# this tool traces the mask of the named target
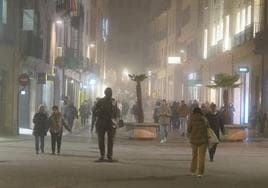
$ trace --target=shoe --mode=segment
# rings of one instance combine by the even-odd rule
[[[110,157],[106,160],[109,162],[114,162],[113,158]]]
[[[204,176],[200,174],[197,175],[198,178],[202,178]]]
[[[210,159],[210,162],[213,162],[213,159]]]
[[[36,151],[36,154],[39,154],[39,151]]]
[[[161,144],[165,142],[163,139],[160,141]]]
[[[167,142],[167,137],[164,137],[164,142]]]
[[[196,172],[192,172],[191,175],[192,176],[196,176],[198,174]]]
[[[43,149],[41,152],[43,155],[45,153]]]

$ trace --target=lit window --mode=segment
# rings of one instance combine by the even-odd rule
[[[230,17],[228,14],[225,18],[225,26],[224,41],[224,51],[229,50],[230,50]]]
[[[208,45],[208,31],[206,28],[204,31],[204,45],[203,58],[206,59],[207,59]]]
[[[254,12],[253,10],[254,14],[253,16],[254,22],[254,28],[253,37],[255,37],[255,34],[260,31],[261,27],[261,20],[260,22],[261,16],[261,4],[260,0],[254,0]]]
[[[242,9],[242,16],[241,25],[240,32],[245,30],[246,22],[246,9],[244,9],[246,8]]]
[[[217,39],[216,42],[217,42],[223,39],[223,22],[221,19],[219,23],[217,26],[217,37],[216,35]]]
[[[0,0],[0,23],[5,24],[7,23],[7,0]]]
[[[236,27],[235,34],[238,34],[240,31],[240,18],[241,20],[240,16],[240,12],[237,12],[236,19]]]
[[[251,24],[251,8],[252,8],[250,4],[247,9],[247,20],[246,24],[249,25]]]
[[[212,35],[211,42],[211,46],[217,45],[216,44],[216,31],[215,24],[212,29],[212,33],[211,37]]]

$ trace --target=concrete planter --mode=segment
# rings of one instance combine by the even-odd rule
[[[247,137],[247,130],[248,126],[241,125],[237,125],[234,124],[230,125],[225,125],[225,135],[223,139],[225,141],[242,141],[246,139]]]
[[[155,139],[157,136],[157,129],[159,126],[159,125],[155,123],[151,123],[147,122],[143,123],[129,122],[124,125],[126,125],[126,129],[129,135],[129,138],[132,139]]]

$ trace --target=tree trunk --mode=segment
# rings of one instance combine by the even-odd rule
[[[224,107],[222,114],[223,112],[223,118],[224,124],[232,124],[233,122],[233,112],[231,108],[230,109],[229,96],[229,89],[224,89],[223,93],[223,97]]]
[[[141,82],[137,81],[136,90],[137,94],[137,98],[138,112],[138,123],[143,123],[144,121],[144,117],[142,105],[142,97],[141,86]]]

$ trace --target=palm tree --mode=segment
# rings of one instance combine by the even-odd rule
[[[229,75],[225,73],[221,73],[216,75],[215,74],[215,79],[211,80],[212,82],[213,83],[209,85],[206,87],[213,88],[221,88],[223,89],[223,93],[224,113],[224,123],[227,124],[233,123],[233,112],[231,108],[230,109],[229,98],[229,94],[232,89],[240,86],[241,83],[237,83],[240,77],[239,75]]]
[[[148,77],[144,74],[139,75],[133,74],[129,74],[127,75],[131,78],[130,79],[136,82],[136,88],[137,100],[138,116],[138,123],[143,123],[144,121],[144,115],[142,105],[142,95],[141,86],[141,82],[147,78]]]

